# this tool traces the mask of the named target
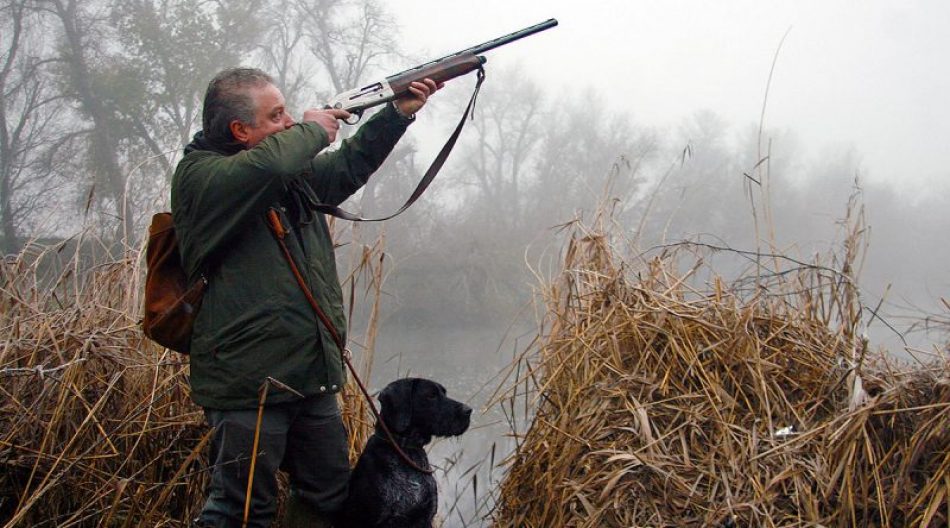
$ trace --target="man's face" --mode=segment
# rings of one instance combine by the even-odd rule
[[[278,88],[272,84],[267,84],[263,86],[251,87],[249,92],[255,105],[255,121],[253,125],[236,121],[232,123],[232,132],[235,138],[250,149],[272,134],[285,130],[294,124],[294,120],[286,111],[284,97]]]

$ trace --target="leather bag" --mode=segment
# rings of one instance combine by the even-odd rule
[[[189,354],[193,326],[207,285],[207,279],[203,276],[193,284],[189,285],[186,273],[182,266],[177,237],[170,212],[154,214],[150,227],[146,253],[147,270],[146,275],[144,315],[142,325],[145,335],[160,345],[184,354]]]

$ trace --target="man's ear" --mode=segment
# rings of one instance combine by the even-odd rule
[[[248,126],[244,123],[238,120],[232,120],[229,124],[229,128],[234,139],[238,142],[246,145],[250,137]]]

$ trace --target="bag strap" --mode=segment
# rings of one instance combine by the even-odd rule
[[[268,223],[297,282],[318,318],[328,331],[340,351],[341,356],[351,373],[377,422],[381,427],[396,451],[411,467],[423,473],[430,474],[435,472],[430,468],[423,468],[410,458],[401,448],[376,408],[369,393],[349,358],[348,351],[339,333],[329,318],[321,308],[311,292],[294,261],[292,256],[284,241],[287,231],[283,226],[275,209],[271,208],[267,213]]]
[[[319,203],[312,208],[316,211],[343,219],[358,222],[376,222],[388,220],[400,214],[410,207],[426,190],[443,166],[455,145],[468,116],[473,112],[478,93],[485,77],[484,69],[480,67],[477,71],[477,83],[464,113],[457,126],[428,169],[407,201],[395,212],[387,216],[376,218],[366,218],[344,210],[336,206]]]

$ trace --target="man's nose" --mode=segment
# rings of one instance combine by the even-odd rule
[[[296,123],[292,116],[288,113],[289,114],[285,114],[285,121],[284,125],[286,130],[287,129],[289,128]]]

